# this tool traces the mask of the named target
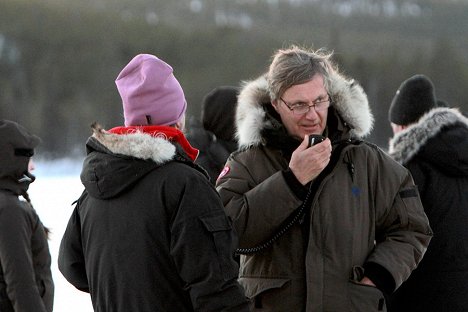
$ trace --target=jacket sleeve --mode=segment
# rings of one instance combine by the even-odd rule
[[[0,261],[6,285],[7,295],[15,311],[34,312],[47,312],[37,286],[33,264],[31,241],[32,232],[39,222],[37,215],[33,215],[37,218],[28,215],[18,204],[10,205],[8,205],[1,210],[0,219]]]
[[[60,271],[67,280],[78,289],[85,292],[89,292],[89,287],[86,272],[84,256],[81,241],[81,228],[80,217],[78,212],[79,202],[74,209],[62,238],[59,250],[58,263],[58,267]]]
[[[267,159],[259,156],[262,152],[256,150],[252,155],[240,154],[232,155],[226,163],[227,173],[218,179],[217,188],[225,207],[226,212],[234,221],[239,238],[239,248],[248,248],[259,244],[270,238],[273,234],[288,217],[296,209],[302,204],[302,200],[291,186],[287,179],[287,174],[279,167],[275,168],[270,164],[263,164]]]
[[[213,187],[206,179],[199,176],[186,178],[186,186],[182,188],[177,200],[179,204],[171,225],[171,246],[170,252],[179,274],[190,294],[193,307],[197,311],[248,311],[248,302],[245,296],[243,288],[237,283],[238,266],[233,257],[237,240],[230,221],[224,212],[218,195]]]
[[[376,205],[379,212],[376,224],[376,246],[364,265],[368,277],[381,289],[390,294],[405,281],[420,262],[429,244],[432,234],[427,217],[423,209],[418,190],[408,170],[395,163],[391,163],[388,168],[391,172],[386,173],[385,182],[381,181],[380,188],[386,188],[390,191],[376,190]],[[391,281],[388,277],[392,277]]]

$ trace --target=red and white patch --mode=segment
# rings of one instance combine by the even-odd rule
[[[218,180],[223,177],[230,171],[230,167],[227,166],[226,165],[220,173],[217,179]]]

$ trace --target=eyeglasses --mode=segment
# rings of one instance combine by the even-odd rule
[[[302,115],[308,113],[312,107],[313,107],[316,112],[321,112],[327,110],[330,105],[330,96],[328,93],[326,98],[319,98],[311,103],[313,104],[311,105],[302,102],[290,105],[280,97],[280,99],[286,106],[290,110],[296,115]]]

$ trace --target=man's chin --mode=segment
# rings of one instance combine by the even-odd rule
[[[317,135],[321,135],[323,132],[321,128],[317,126],[311,126],[309,127],[302,127],[301,132],[304,134],[310,135],[313,134]]]

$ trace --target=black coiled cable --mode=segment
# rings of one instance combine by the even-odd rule
[[[310,205],[309,200],[310,196],[312,192],[312,184],[309,189],[305,199],[299,208],[296,209],[282,224],[279,228],[269,239],[262,243],[253,247],[247,248],[240,248],[236,249],[236,254],[247,255],[257,253],[263,250],[268,248],[277,240],[282,236],[296,223],[305,215],[307,205]]]
[[[329,173],[336,164],[343,149],[349,144],[359,145],[362,141],[358,140],[347,139],[334,142],[338,147],[333,151],[331,160],[329,164],[326,168],[313,183],[311,183],[305,199],[299,208],[298,208],[280,225],[278,230],[267,240],[253,247],[247,248],[238,248],[235,252],[236,254],[249,255],[256,253],[268,248],[283,235],[306,214],[307,210],[306,209],[311,206],[311,194],[317,190],[318,186],[325,176]],[[352,168],[352,179],[354,176],[354,166],[351,162]]]

